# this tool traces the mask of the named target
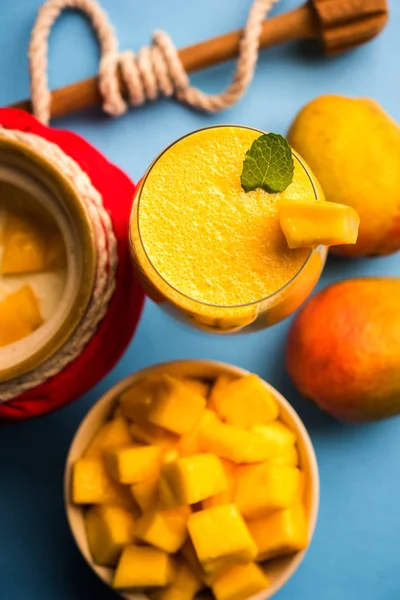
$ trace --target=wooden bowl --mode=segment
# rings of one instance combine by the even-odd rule
[[[71,500],[71,472],[74,461],[81,457],[91,439],[100,427],[110,416],[121,393],[145,376],[165,372],[174,376],[212,379],[222,374],[240,376],[249,375],[248,371],[232,365],[208,360],[187,360],[162,363],[139,371],[127,377],[112,388],[91,408],[78,429],[72,442],[67,458],[64,481],[65,502],[67,518],[78,548],[93,571],[111,588],[113,569],[99,566],[94,563],[91,557],[87,541],[84,520],[84,508],[73,504]],[[301,420],[290,404],[269,384],[264,382],[265,386],[273,392],[280,406],[281,418],[297,435],[301,467],[305,474],[305,502],[309,528],[310,540],[315,528],[319,504],[319,478],[317,462],[310,438]],[[265,570],[271,581],[271,585],[265,591],[252,597],[251,600],[265,600],[272,597],[291,577],[303,559],[306,551],[301,551],[286,557],[279,558],[269,561]],[[126,600],[148,600],[148,596],[142,593],[117,593]],[[210,594],[204,593],[200,598],[211,598]]]

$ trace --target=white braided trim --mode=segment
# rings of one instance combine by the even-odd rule
[[[170,96],[175,95],[177,99],[199,110],[210,112],[216,112],[231,106],[244,94],[253,78],[259,51],[259,40],[264,20],[278,0],[254,0],[250,9],[239,48],[239,55],[233,81],[222,93],[214,95],[206,94],[199,89],[190,85],[189,79],[173,43],[167,33],[160,31],[153,33],[152,46],[142,48],[137,55],[131,51],[118,52],[118,40],[106,14],[95,0],[47,0],[41,7],[32,31],[28,55],[30,64],[32,105],[35,116],[42,122],[47,124],[50,118],[51,100],[47,77],[48,61],[48,40],[52,26],[64,9],[68,8],[80,10],[89,18],[100,43],[101,55],[99,70],[99,86],[103,101],[103,110],[114,116],[119,116],[127,110],[127,104],[120,93],[117,76],[119,67],[129,96],[129,102],[134,106],[139,106],[147,100],[155,100],[159,95]]]
[[[95,333],[99,324],[105,315],[116,285],[116,270],[118,262],[117,251],[117,244],[110,217],[104,207],[100,193],[93,186],[88,176],[73,159],[62,151],[57,145],[46,140],[37,135],[16,130],[10,130],[0,127],[0,137],[17,140],[26,144],[43,155],[46,159],[57,166],[69,179],[76,189],[89,213],[94,231],[97,247],[97,266],[93,293],[85,315],[72,336],[56,354],[32,371],[22,376],[0,384],[0,403],[6,402],[22,393],[39,385],[56,375],[79,356]]]

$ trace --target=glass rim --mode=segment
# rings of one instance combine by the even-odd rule
[[[172,290],[180,296],[192,302],[202,306],[207,306],[218,309],[242,309],[258,305],[265,302],[269,301],[283,292],[293,283],[306,267],[313,255],[319,251],[322,246],[311,248],[303,263],[299,269],[281,288],[262,298],[243,304],[229,305],[215,304],[196,299],[184,293],[176,288],[161,275],[153,263],[146,249],[142,236],[140,228],[140,203],[142,190],[151,171],[161,157],[173,146],[186,138],[203,131],[219,128],[234,128],[247,129],[262,134],[268,133],[258,128],[236,124],[215,124],[194,130],[181,136],[166,146],[155,158],[150,164],[143,177],[140,183],[140,188],[135,202],[137,202],[137,226],[140,243],[146,258],[152,268],[160,279]],[[318,193],[308,167],[296,151],[292,147],[292,151],[307,175],[310,182],[316,198],[318,199]]]

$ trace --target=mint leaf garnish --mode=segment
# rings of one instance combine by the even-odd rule
[[[264,134],[254,141],[251,147],[247,152],[243,164],[243,168],[241,176],[241,185],[245,192],[248,192],[260,188],[269,193],[275,193],[284,191],[292,181],[293,177],[294,167],[291,147],[285,138],[278,134],[271,133]]]

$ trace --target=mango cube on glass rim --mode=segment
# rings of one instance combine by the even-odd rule
[[[108,566],[115,566],[124,547],[134,541],[134,520],[131,512],[120,506],[110,505],[105,505],[91,506],[85,514],[85,521],[87,538],[90,551],[94,562],[99,565]]]
[[[251,596],[264,590],[268,587],[270,582],[267,577],[258,565],[251,562],[245,565],[234,565],[226,571],[221,574],[212,585],[213,594],[217,600],[246,600]]]
[[[124,484],[133,484],[142,482],[157,477],[159,472],[162,449],[156,446],[141,446],[131,445],[120,448],[109,449],[105,451],[104,456],[107,469],[111,476],[117,481]]]
[[[333,202],[292,200],[286,199],[279,202],[279,218],[281,227],[290,249],[306,247],[316,247],[320,245],[330,246],[340,244],[353,244],[357,241],[360,219],[354,208]]]
[[[173,560],[167,553],[155,548],[143,546],[137,546],[132,544],[127,546],[123,550],[116,569],[112,585],[114,589],[119,589],[126,590],[147,587],[164,587],[173,581],[174,575],[174,565]]]
[[[152,510],[144,514],[137,520],[135,528],[135,536],[139,539],[168,553],[176,553],[185,541],[187,537],[187,522],[191,512],[189,507],[178,507],[161,511],[157,510]]]
[[[278,556],[295,552],[306,548],[308,544],[308,531],[305,510],[302,504],[298,503],[292,507],[281,511],[277,511],[267,516],[252,520],[247,521],[248,527],[258,549],[257,561],[263,561]]]
[[[100,428],[88,446],[83,455],[84,458],[95,459],[101,458],[105,449],[132,444],[132,440],[127,423],[123,417],[117,417],[106,423]]]
[[[268,461],[264,463],[239,467],[236,472],[237,476],[234,501],[238,509],[245,518],[254,518],[262,516],[270,512],[290,507],[300,499],[300,471],[296,468]]]
[[[272,392],[267,388],[257,375],[252,374],[247,376],[237,379],[223,386],[219,392],[214,389],[212,396],[215,409],[221,419],[232,425],[243,428],[247,428],[255,424],[261,424],[276,420],[279,414],[279,408],[278,403]]]
[[[198,437],[200,447],[205,451],[209,452],[238,464],[245,463],[253,463],[267,460],[271,455],[271,448],[269,443],[261,436],[252,432],[220,421],[213,411],[207,409],[204,414],[199,426]]]
[[[116,482],[111,478],[107,472],[103,461],[96,459],[90,459],[82,458],[74,462],[72,473],[72,499],[75,504],[114,504],[124,506],[128,508],[132,508],[132,501],[127,489]]]
[[[149,421],[155,425],[159,426],[179,435],[185,434],[190,432],[200,420],[206,405],[206,399],[183,382],[168,375],[164,375],[158,385],[147,417]]]
[[[176,505],[187,505],[194,504],[198,502],[223,491],[228,488],[228,483],[222,463],[214,454],[208,453],[202,453],[191,456],[180,458],[164,465],[161,470],[161,477],[166,483],[175,499]]]
[[[244,520],[234,504],[228,504],[207,509],[194,513],[189,517],[188,524],[189,534],[201,565],[206,573],[211,573],[233,562],[244,563],[254,560],[257,554],[257,549]]]
[[[174,581],[167,587],[157,592],[155,596],[155,600],[192,600],[198,591],[203,587],[203,583],[191,566],[183,557],[177,557],[176,562],[175,574]]]

